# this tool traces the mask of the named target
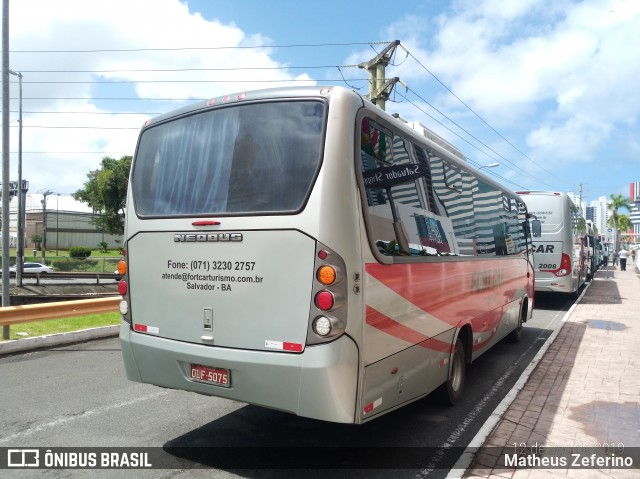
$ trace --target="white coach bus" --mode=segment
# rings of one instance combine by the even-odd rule
[[[587,279],[589,272],[589,260],[585,246],[587,239],[585,233],[581,228],[579,215],[572,207],[573,203],[565,193],[545,191],[520,191],[518,193],[526,204],[530,214],[541,222],[541,235],[533,237],[534,249],[535,279],[535,290],[540,291],[576,294]]]
[[[300,87],[241,93],[213,99],[153,119],[142,128],[133,161],[128,192],[124,258],[119,266],[122,319],[120,337],[127,378],[135,381],[243,401],[307,417],[343,423],[363,423],[439,389],[445,400],[453,403],[462,395],[467,365],[507,335],[518,340],[523,324],[532,315],[534,294],[530,235],[526,207],[519,197],[471,167],[454,147],[417,124],[413,130],[352,91],[338,87]]]

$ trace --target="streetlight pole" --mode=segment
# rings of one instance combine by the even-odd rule
[[[9,169],[10,165],[9,152],[10,141],[9,136],[9,42],[9,0],[3,0],[2,9],[2,33],[1,37],[2,49],[2,163],[2,240],[2,307],[10,306],[9,259],[9,203],[10,199],[9,194]],[[2,325],[2,335],[3,339],[9,339],[10,335],[10,327],[7,325]]]
[[[17,228],[18,238],[16,256],[16,281],[17,285],[22,286],[22,280],[24,257],[24,229],[25,199],[26,191],[23,192],[22,165],[22,135],[23,131],[22,108],[23,103],[22,86],[22,81],[23,77],[22,73],[9,70],[9,74],[17,76],[19,81],[19,118],[18,155],[18,207]]]

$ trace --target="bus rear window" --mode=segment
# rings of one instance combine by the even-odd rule
[[[132,183],[135,209],[138,216],[235,215],[297,212],[303,207],[319,168],[323,152],[325,104],[318,101],[288,101],[248,104],[209,110],[160,124],[144,131],[140,138],[132,173]]]

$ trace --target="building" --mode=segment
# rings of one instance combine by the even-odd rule
[[[31,250],[37,246],[32,239],[35,234],[41,237],[48,250],[67,250],[73,246],[81,246],[96,249],[104,240],[110,249],[115,249],[122,246],[122,236],[109,234],[99,229],[93,222],[99,216],[92,212],[90,207],[73,199],[70,195],[48,195],[46,199],[40,194],[28,194],[26,198],[25,211],[25,255],[29,255]],[[18,199],[13,197],[10,206],[10,236],[17,239]]]
[[[585,217],[586,207],[586,202],[582,201],[582,197],[574,195],[572,192],[567,192],[567,195],[578,209],[582,217]]]
[[[604,237],[606,242],[607,237],[611,236],[611,243],[613,243],[613,236],[612,232],[608,232],[609,226],[608,227],[609,220],[612,214],[608,208],[611,203],[605,196],[601,196],[599,199],[591,202],[590,206],[593,210],[593,222],[601,236]]]
[[[598,200],[591,201],[589,206],[578,196],[569,191],[567,194],[574,204],[580,209],[581,213],[585,220],[590,220],[605,244],[613,244],[614,240],[613,230],[609,225],[609,221],[613,213],[608,208],[611,203],[605,196],[601,196]],[[639,194],[639,202],[640,200],[640,190],[638,190]]]
[[[630,202],[632,206],[630,213],[630,221],[632,225],[632,229],[631,233],[636,236],[632,236],[632,243],[636,243],[640,242],[640,182],[630,183]]]

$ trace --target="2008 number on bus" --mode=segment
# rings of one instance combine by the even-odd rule
[[[538,269],[543,270],[553,270],[557,269],[557,264],[539,264],[538,267]]]

